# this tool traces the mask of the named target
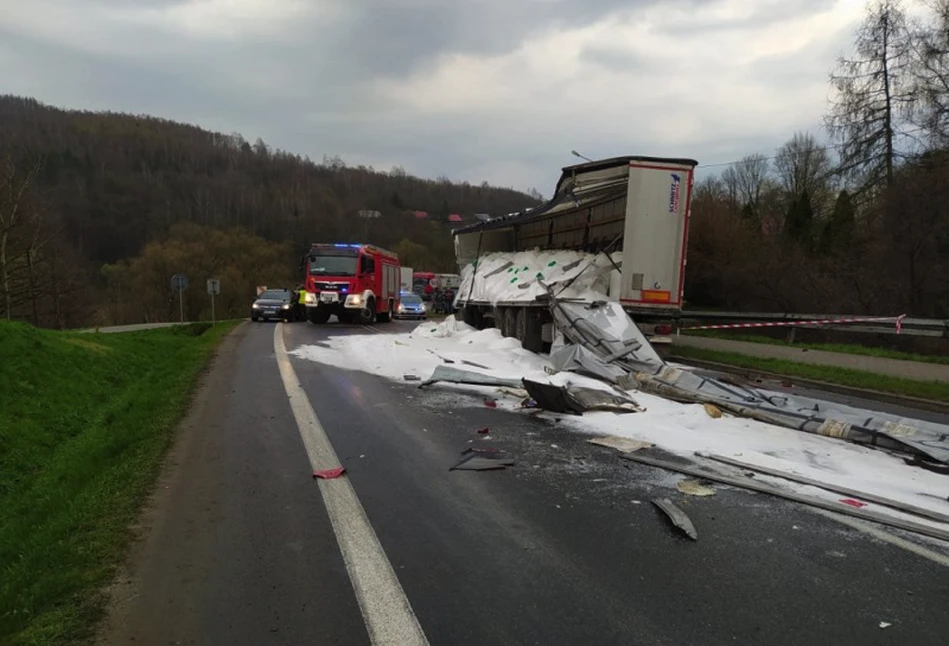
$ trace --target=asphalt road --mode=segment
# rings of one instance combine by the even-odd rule
[[[723,486],[713,498],[688,498],[672,488],[676,475],[621,460],[558,423],[487,408],[481,400],[443,386],[425,390],[333,366],[292,359],[293,368],[334,449],[429,644],[701,644],[944,644],[949,630],[949,561],[943,548],[926,542],[924,555],[791,503]],[[274,324],[247,324],[226,340],[166,465],[129,564],[112,591],[113,602],[99,641],[106,644],[369,644],[368,630],[340,550],[274,355]],[[502,448],[517,460],[515,468],[490,472],[448,471],[463,449],[473,445]],[[373,334],[362,327],[280,325],[287,348],[317,343],[334,334]],[[654,497],[669,497],[689,513],[699,533],[698,543],[679,537],[649,502]],[[409,330],[412,323],[378,325],[385,332]],[[490,442],[474,431],[489,426]]]

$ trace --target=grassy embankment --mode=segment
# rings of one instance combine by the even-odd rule
[[[0,322],[0,643],[21,645],[75,643],[87,639],[103,608],[99,590],[108,583],[131,538],[129,528],[149,491],[197,380],[217,344],[236,323],[192,326],[116,334],[82,334],[40,330],[21,324]]]
[[[686,360],[690,358],[730,365],[753,371],[796,377],[828,383],[930,400],[949,402],[949,383],[929,381],[919,381],[850,369],[828,366],[807,364],[786,360],[754,357],[731,352],[726,352],[676,345],[673,354]]]
[[[685,334],[735,341],[758,343],[802,349],[818,350],[893,359],[942,364],[949,364],[949,356],[921,354],[890,349],[853,344],[833,343],[806,343],[796,342],[791,344],[784,340],[765,336],[746,333],[737,333],[709,330],[696,330]]]

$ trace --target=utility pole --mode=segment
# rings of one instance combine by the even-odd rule
[[[215,317],[215,296],[220,293],[220,279],[207,279],[207,291],[211,298],[211,304],[212,326],[215,325],[216,320]]]

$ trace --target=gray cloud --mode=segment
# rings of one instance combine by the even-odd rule
[[[672,3],[655,0],[484,0],[462,4],[430,0],[329,0],[286,4],[287,11],[221,21],[182,18],[181,0],[92,0],[77,8],[76,0],[34,0],[35,13],[26,2],[0,21],[0,91],[28,95],[58,106],[149,113],[227,132],[238,130],[251,139],[261,135],[272,145],[320,160],[324,153],[383,168],[397,163],[416,173],[550,190],[560,166],[577,161],[568,154],[573,147],[593,156],[631,153],[689,155],[714,161],[756,150],[767,152],[803,123],[817,122],[824,105],[800,106],[800,119],[779,116],[769,124],[745,131],[728,124],[731,112],[748,107],[737,92],[733,108],[726,92],[713,91],[714,101],[704,103],[688,93],[715,73],[689,51],[700,41],[732,29],[753,31],[755,25],[773,25],[827,8],[827,1],[754,3],[741,19],[723,20],[702,10],[741,0],[696,0]],[[791,96],[795,87],[824,81],[834,53],[847,44],[833,40],[799,52],[763,56],[749,64],[721,70],[723,83],[740,83],[746,94],[778,84]],[[575,53],[572,36],[558,40],[557,33],[577,34],[607,18],[636,25],[647,13],[655,33],[674,39],[681,53],[669,64],[670,50],[633,48],[624,35],[587,38]],[[440,98],[437,88],[411,105],[380,91],[380,81],[391,87],[410,87],[440,70],[485,100],[449,110],[432,107]],[[662,134],[670,119],[678,119],[698,133],[685,143]],[[487,67],[502,66],[498,77],[481,78],[464,65],[450,67],[451,55]],[[619,85],[613,77],[597,77],[591,69],[621,73],[630,78]],[[545,43],[544,54],[522,52],[531,40]],[[493,100],[501,84],[515,88]],[[249,12],[255,11],[252,0],[237,3]],[[261,0],[259,7],[272,8],[277,0]]]

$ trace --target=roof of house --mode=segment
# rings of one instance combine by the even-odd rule
[[[429,217],[429,213],[427,211],[417,210],[413,212],[414,217],[418,219],[426,219]]]
[[[458,223],[463,222],[463,218],[460,214],[454,213],[453,213],[448,216],[448,221],[454,223]]]

